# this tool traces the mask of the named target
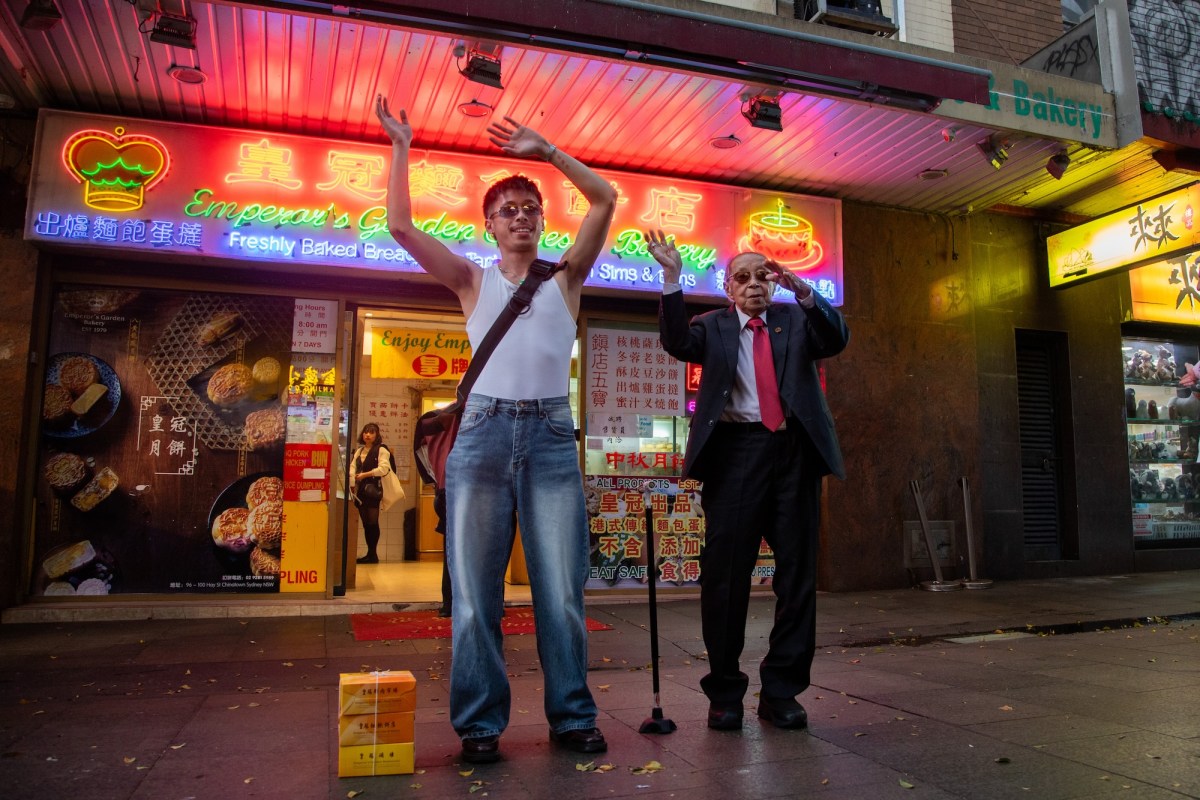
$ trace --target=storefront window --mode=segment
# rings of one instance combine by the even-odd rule
[[[323,531],[332,418],[332,352],[336,334],[326,301],[299,301],[294,298],[95,286],[61,286],[54,295],[41,419],[31,595],[68,596],[126,593],[255,592],[323,589],[324,537],[309,548],[304,537],[289,542],[290,565],[283,555],[285,533],[308,525],[303,501],[316,507],[311,527]],[[286,526],[285,501],[297,503]]]
[[[592,321],[585,334],[585,421],[583,427],[585,487],[592,553],[588,589],[641,588],[654,573],[658,585],[669,587],[697,584],[704,530],[698,483],[680,479],[688,429],[686,367],[662,351],[656,327],[642,323]]]
[[[1140,549],[1188,546],[1200,546],[1200,394],[1200,346],[1194,341],[1125,338],[1123,342],[1123,361],[1134,544]]]

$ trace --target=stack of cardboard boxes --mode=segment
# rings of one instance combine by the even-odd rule
[[[339,777],[348,777],[414,773],[414,724],[416,685],[414,676],[409,671],[385,671],[368,673],[342,673],[339,684]]]

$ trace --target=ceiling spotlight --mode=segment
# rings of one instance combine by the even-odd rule
[[[775,131],[782,131],[782,114],[778,99],[759,96],[750,99],[747,105],[742,108],[742,115],[751,122],[752,127]]]
[[[180,83],[191,85],[200,85],[206,82],[207,76],[199,67],[172,64],[166,69],[166,74]]]
[[[1057,180],[1061,180],[1065,172],[1071,163],[1069,155],[1065,152],[1060,152],[1050,157],[1046,164],[1046,169],[1049,174]]]
[[[977,146],[989,163],[998,171],[1007,160],[1009,155],[1007,148],[1012,145],[1000,133],[994,133],[986,139],[978,142]]]
[[[159,12],[149,36],[150,41],[176,47],[180,47],[195,50],[196,46],[195,36],[197,26],[197,22],[193,17],[165,12]]]
[[[499,59],[487,56],[477,51],[472,51],[467,58],[466,66],[459,65],[459,72],[469,80],[488,86],[500,89],[504,88],[501,82],[501,64]]]
[[[32,0],[21,17],[20,26],[31,30],[44,31],[51,29],[62,20],[62,16],[53,0]]]
[[[710,144],[713,148],[725,150],[737,148],[741,144],[741,140],[734,134],[730,134],[725,136],[716,137],[710,140]]]
[[[471,101],[462,103],[458,106],[458,110],[464,115],[473,118],[480,118],[489,116],[493,112],[493,107],[476,99],[472,99]]]

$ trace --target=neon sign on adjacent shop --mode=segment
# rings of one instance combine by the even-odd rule
[[[44,110],[39,117],[37,148],[25,237],[37,242],[190,257],[293,265],[298,272],[317,267],[342,267],[398,273],[420,272],[415,260],[388,234],[385,203],[389,148],[383,145]],[[724,266],[735,253],[752,248],[777,260],[807,280],[836,306],[842,303],[841,206],[834,200],[640,175],[600,171],[618,192],[618,205],[608,244],[586,281],[590,287],[658,292],[662,272],[647,250],[643,231],[654,227],[674,237],[684,260],[683,283],[694,294],[723,295]],[[424,150],[412,152],[409,171],[415,222],[454,251],[486,267],[498,259],[494,240],[482,227],[482,196],[490,184],[511,174],[522,173],[538,184],[546,203],[546,228],[540,244],[544,258],[562,254],[570,245],[589,204],[559,171],[542,162]]]
[[[1157,261],[1177,259],[1200,246],[1200,220],[1195,219],[1200,210],[1200,183],[1148,200],[1054,235],[1047,239],[1050,286],[1059,287]]]

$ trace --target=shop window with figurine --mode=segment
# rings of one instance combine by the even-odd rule
[[[1123,361],[1131,502],[1133,510],[1133,535],[1135,547],[1142,549],[1200,546],[1200,355],[1200,346],[1195,342],[1126,337],[1123,341]]]

